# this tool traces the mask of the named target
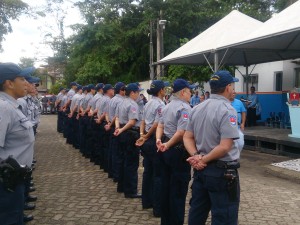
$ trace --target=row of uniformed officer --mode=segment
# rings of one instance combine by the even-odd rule
[[[34,67],[23,69],[12,63],[0,63],[0,125],[1,129],[0,136],[0,220],[2,225],[17,224],[23,224],[25,219],[23,214],[24,206],[24,196],[25,188],[24,181],[26,176],[29,176],[29,168],[31,167],[33,159],[34,136],[33,127],[33,123],[22,113],[22,107],[16,99],[26,96],[28,83],[25,78],[29,79],[34,70]]]
[[[77,93],[71,98],[70,105],[70,112],[69,117],[74,117],[75,111],[79,116],[74,119],[81,121],[78,125],[75,121],[70,121],[64,125],[63,130],[72,130],[66,133],[76,135],[78,130],[74,126],[78,126],[81,134],[89,134],[91,129],[93,135],[80,135],[79,142],[79,146],[73,146],[80,148],[82,154],[90,159],[104,169],[115,182],[118,182],[118,192],[124,192],[125,196],[129,198],[140,197],[137,193],[137,173],[139,162],[139,149],[135,146],[135,142],[139,137],[139,124],[141,120],[141,111],[137,103],[139,96],[140,89],[136,83],[129,84],[125,87],[125,83],[119,82],[114,87],[109,84],[99,84],[95,87],[98,92],[94,97],[90,96],[88,100],[84,97],[82,98],[79,109],[77,105],[78,100],[81,95],[81,87],[76,84]],[[74,139],[67,135],[67,143],[74,143]],[[114,97],[114,90],[116,94]],[[92,137],[92,139],[87,138]]]

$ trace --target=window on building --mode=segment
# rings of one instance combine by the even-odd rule
[[[275,72],[275,91],[282,91],[282,87],[283,75],[282,71],[278,71],[280,72]]]
[[[295,86],[296,88],[300,88],[300,68],[296,68],[295,71]]]
[[[243,91],[246,92],[247,90],[247,79],[248,79],[248,88],[249,90],[251,86],[254,86],[256,91],[258,90],[258,74],[252,74],[248,76],[248,78],[247,78],[245,77],[247,76],[243,75],[244,80],[243,85]]]

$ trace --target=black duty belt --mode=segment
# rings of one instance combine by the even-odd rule
[[[216,160],[209,162],[209,164],[214,165],[219,168],[226,169],[236,169],[240,167],[240,163],[236,160],[232,161],[227,161]]]

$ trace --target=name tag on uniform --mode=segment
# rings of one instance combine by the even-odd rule
[[[19,121],[22,123],[29,121],[27,117],[23,118]]]

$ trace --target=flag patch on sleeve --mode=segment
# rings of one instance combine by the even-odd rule
[[[236,125],[237,123],[237,119],[235,115],[229,115],[229,120],[231,125]]]
[[[133,113],[137,113],[137,109],[135,107],[131,107],[132,114]]]
[[[183,120],[188,120],[188,113],[187,112],[183,112],[182,115]]]

